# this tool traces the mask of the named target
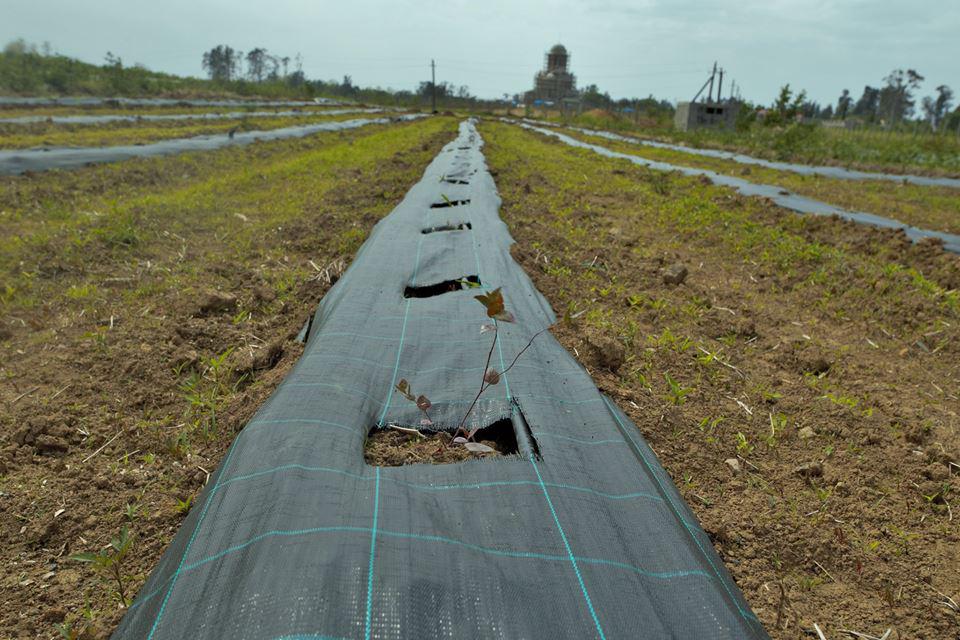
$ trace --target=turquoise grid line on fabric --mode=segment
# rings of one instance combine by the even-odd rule
[[[375,495],[373,521],[371,532],[370,553],[366,601],[365,632],[365,640],[370,640],[374,573],[375,551],[379,510],[380,492],[380,468],[376,467],[376,474]]]
[[[445,491],[478,489],[505,486],[540,486],[540,482],[529,480],[490,481],[484,482],[438,485],[429,485],[409,482],[388,477],[383,480],[422,491]],[[371,480],[370,476],[333,468],[311,466],[292,463],[233,477],[219,485],[218,490],[236,482],[292,470],[310,472],[333,473],[365,481]],[[564,489],[592,494],[601,497],[613,500],[622,500],[634,498],[645,498],[653,501],[664,502],[661,497],[648,492],[634,492],[622,494],[615,494],[603,492],[590,488],[564,483],[555,483],[545,482],[547,487]]]
[[[395,383],[396,384],[400,363],[412,299],[408,298],[406,302],[403,322],[401,334],[397,349],[397,354],[393,372],[389,387],[386,401],[381,402],[383,409],[378,420],[378,425],[382,427],[384,419],[392,401]],[[414,263],[414,271],[412,276],[411,285],[415,287],[418,274],[423,240],[424,236],[421,233],[417,246],[417,250]]]
[[[377,537],[399,539],[405,539],[453,545],[491,556],[562,562],[571,562],[571,555],[549,554],[537,552],[492,548],[438,535],[394,531],[381,529],[378,525],[376,532]],[[181,573],[186,573],[268,539],[276,537],[292,537],[331,533],[343,533],[374,534],[374,527],[340,526],[327,526],[293,530],[273,530],[265,532],[199,560],[184,566]],[[572,559],[578,563],[607,566],[627,571],[650,579],[667,580],[691,577],[700,577],[711,581],[717,579],[714,575],[698,569],[666,571],[650,571],[627,563],[606,559],[575,555]],[[162,586],[138,597],[130,609],[136,608],[157,595],[162,591]]]
[[[182,571],[183,566],[190,549],[203,522],[209,507],[216,493],[222,479],[229,467],[230,461],[240,439],[237,436],[231,446],[217,476],[217,480],[210,492],[182,555],[178,566],[170,580],[170,585],[165,595],[146,640],[151,640],[157,629],[178,577]]]
[[[605,640],[605,635],[581,574],[577,562],[561,524],[551,499],[542,478],[533,455],[531,455],[529,459],[535,471],[548,505],[555,524],[558,530],[568,555],[590,614],[595,624],[599,636],[601,640]]]

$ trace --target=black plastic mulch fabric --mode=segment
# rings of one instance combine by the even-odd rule
[[[7,150],[0,149],[0,175],[20,174],[29,171],[37,172],[58,169],[73,169],[92,164],[118,162],[134,158],[160,156],[199,151],[208,151],[230,146],[242,146],[261,141],[269,141],[303,137],[321,132],[342,131],[373,124],[384,124],[389,122],[415,119],[423,116],[416,114],[407,114],[388,118],[356,119],[291,126],[261,131],[239,131],[232,134],[202,135],[185,138],[169,139],[150,143],[121,145],[101,147],[60,147]]]
[[[499,201],[473,122],[465,122],[399,206],[376,226],[353,263],[320,304],[301,360],[235,441],[116,632],[115,639],[233,639],[624,638],[768,638],[678,492],[627,416],[597,390],[588,373],[547,333],[540,336],[514,369],[489,391],[469,422],[480,427],[510,417],[521,445],[517,455],[452,464],[375,468],[364,463],[363,446],[371,426],[419,424],[419,410],[393,388],[403,377],[435,403],[430,413],[437,426],[455,427],[477,390],[492,336],[478,331],[487,318],[473,288],[422,298],[404,298],[403,289],[477,275],[485,292],[500,286],[517,323],[500,323],[500,344],[492,361],[501,370],[537,331],[555,322],[552,310],[508,252],[512,239],[498,215]],[[425,229],[471,222],[471,229],[422,233]]]

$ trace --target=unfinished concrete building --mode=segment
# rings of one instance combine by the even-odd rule
[[[725,71],[714,62],[712,72],[691,102],[679,102],[676,109],[674,120],[674,127],[681,131],[688,131],[703,128],[723,128],[730,129],[735,127],[740,105],[732,88],[727,99],[723,98],[723,83]],[[707,99],[701,102],[697,102],[706,88]],[[714,97],[714,82],[719,74],[719,81],[717,85],[716,97]]]
[[[565,101],[574,100],[578,98],[575,75],[569,71],[569,53],[562,44],[556,44],[546,53],[544,69],[536,73],[534,80],[534,88],[525,94],[525,103],[546,103],[561,104]]]
[[[739,109],[739,103],[731,100],[722,102],[680,102],[677,106],[674,119],[674,125],[677,130],[686,131],[704,128],[725,128],[729,129],[734,127]]]

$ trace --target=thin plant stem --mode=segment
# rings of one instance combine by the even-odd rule
[[[492,358],[492,354],[498,339],[498,324],[494,318],[494,338],[491,344],[481,378],[481,384],[480,389],[468,408],[464,416],[461,420],[456,433],[458,435],[462,432],[466,421],[482,394],[490,385],[486,382],[485,377]]]
[[[541,334],[549,329],[549,326],[548,326],[534,334],[530,339],[523,349],[518,352],[511,364],[500,373],[501,376],[505,375],[516,364],[520,357],[532,344],[535,339]]]

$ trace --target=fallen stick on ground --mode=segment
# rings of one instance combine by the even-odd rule
[[[105,443],[99,448],[89,456],[82,461],[82,463],[85,463],[101,452],[104,449],[122,434],[122,428],[116,435]]]

